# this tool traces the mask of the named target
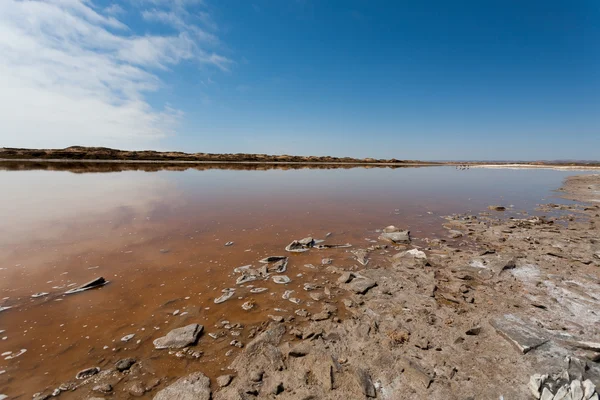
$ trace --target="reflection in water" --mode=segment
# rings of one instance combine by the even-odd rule
[[[164,353],[156,354],[151,343],[156,336],[186,323],[199,322],[210,332],[225,318],[252,327],[275,307],[290,307],[290,303],[268,293],[253,295],[258,306],[248,313],[240,307],[251,295],[240,288],[233,299],[216,306],[213,300],[222,294],[220,289],[234,285],[233,268],[281,253],[289,241],[311,235],[319,239],[332,232],[331,241],[367,247],[366,239],[377,237],[375,230],[391,224],[410,229],[418,245],[421,237],[443,235],[441,215],[485,210],[488,204],[500,204],[532,212],[569,173],[549,170],[457,170],[452,167],[407,168],[295,169],[271,166],[260,171],[246,165],[185,167],[181,173],[158,166],[153,174],[154,165],[76,164],[76,171],[48,171],[65,167],[69,163],[54,163],[45,169],[29,162],[25,171],[20,163],[3,164],[0,181],[3,191],[0,204],[0,305],[13,307],[0,313],[0,330],[7,339],[0,342],[0,353],[28,350],[15,359],[0,359],[0,392],[22,397],[74,378],[76,371],[96,365],[103,367],[127,356],[148,359],[163,376],[181,375],[190,366]],[[321,278],[322,271],[304,269],[305,263],[319,264],[322,257],[332,257],[339,266],[353,262],[341,252],[327,250],[291,256],[288,268],[292,282],[288,287],[302,297],[301,279]],[[228,362],[222,355],[231,348],[227,342],[204,338],[199,346],[206,354],[198,361],[209,375],[215,374]],[[111,282],[103,288],[63,297],[64,291],[101,275]],[[134,333],[136,338],[124,345],[119,338]],[[96,172],[123,171],[103,174],[72,174],[85,170]],[[274,292],[281,289],[270,282],[260,283]],[[33,299],[32,293],[50,293]]]

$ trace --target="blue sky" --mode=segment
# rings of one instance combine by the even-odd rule
[[[124,148],[153,148],[205,152],[239,152],[416,159],[600,159],[600,3],[593,1],[430,1],[220,0],[133,0],[125,2],[69,0],[23,3],[11,0],[0,5],[0,29],[14,39],[0,39],[0,50],[9,55],[0,64],[0,87],[11,95],[0,114],[11,130],[0,134],[0,146],[61,147],[73,144],[102,145]]]

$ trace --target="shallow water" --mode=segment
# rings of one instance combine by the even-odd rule
[[[535,213],[537,203],[569,203],[553,195],[565,177],[581,172],[545,170],[503,170],[481,169],[458,170],[453,167],[308,169],[229,170],[221,167],[172,171],[120,171],[112,165],[109,172],[83,173],[41,170],[3,170],[0,165],[0,307],[13,307],[0,313],[0,353],[26,351],[18,357],[0,356],[0,393],[27,397],[73,378],[79,370],[98,365],[105,367],[124,357],[148,358],[159,376],[176,376],[193,367],[214,376],[231,360],[224,353],[232,349],[227,338],[215,341],[205,333],[217,331],[218,322],[226,320],[247,326],[239,340],[247,342],[248,327],[260,324],[270,314],[285,315],[298,308],[319,309],[302,289],[302,283],[325,280],[323,269],[304,268],[305,264],[319,265],[323,257],[332,257],[336,266],[355,265],[347,251],[323,250],[291,255],[287,273],[293,282],[285,286],[267,282],[253,283],[270,289],[265,293],[251,294],[248,287],[238,287],[235,297],[221,304],[213,304],[223,288],[236,286],[233,268],[254,263],[265,256],[285,254],[284,248],[291,240],[311,236],[322,239],[331,231],[328,243],[352,243],[355,248],[368,246],[378,235],[376,230],[391,224],[410,230],[418,246],[425,237],[445,237],[442,216],[454,213],[479,213],[492,204],[512,206],[514,210]],[[205,353],[199,360],[179,359],[165,351],[153,350],[152,340],[174,328],[196,322],[205,325],[205,332],[197,348]],[[102,288],[67,296],[62,293],[101,275],[111,282]],[[299,307],[280,297],[285,290],[295,290],[302,303]],[[241,304],[251,298],[258,303],[254,310],[242,311]],[[130,333],[136,336],[124,344],[120,338]],[[30,298],[38,292],[49,292],[48,296]]]

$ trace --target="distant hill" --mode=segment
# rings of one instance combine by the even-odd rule
[[[348,157],[314,156],[275,155],[259,154],[222,154],[200,153],[168,152],[160,152],[151,150],[135,151],[130,151],[99,147],[72,146],[64,149],[35,149],[13,148],[0,148],[0,159],[70,160],[158,161],[167,162],[179,161],[198,162],[255,162],[306,163],[322,163],[399,164],[421,164],[433,164],[419,161],[391,159],[376,159],[370,158],[360,159]]]

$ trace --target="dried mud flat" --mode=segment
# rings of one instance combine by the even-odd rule
[[[53,395],[61,398],[248,399],[522,399],[598,399],[595,389],[600,383],[600,200],[600,174],[567,178],[560,195],[581,202],[573,205],[541,205],[550,217],[544,218],[505,212],[503,206],[493,207],[477,215],[455,215],[447,217],[448,240],[432,239],[420,248],[408,242],[408,234],[387,228],[371,239],[370,247],[336,248],[334,258],[312,267],[320,270],[319,279],[305,284],[316,309],[309,313],[281,283],[281,294],[290,304],[259,327],[248,328],[231,321],[222,321],[221,335],[210,336],[216,329],[189,323],[161,338],[155,337],[156,352],[169,352],[187,366],[184,377],[161,376],[147,359],[100,360],[76,379],[35,395],[35,399],[46,399]],[[275,260],[256,271],[240,270],[236,276],[243,285],[261,286],[260,279],[288,274],[295,279],[297,272]],[[236,350],[229,365],[216,373],[198,350],[216,341],[229,343]],[[306,240],[289,244],[288,250],[318,252],[316,243]],[[351,266],[340,267],[336,260],[352,259]],[[225,290],[222,297],[227,301],[229,291]]]

